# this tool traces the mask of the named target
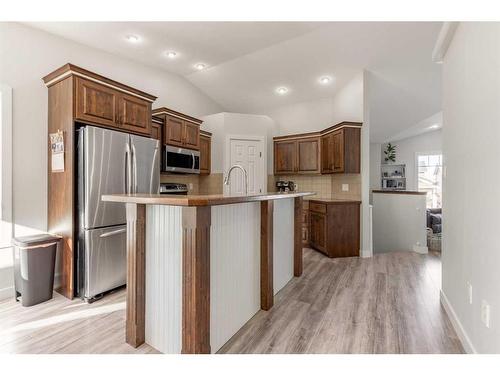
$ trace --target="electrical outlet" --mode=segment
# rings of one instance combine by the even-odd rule
[[[486,328],[490,328],[490,305],[484,300],[482,300],[481,307],[481,319]]]
[[[342,184],[342,191],[346,191],[345,192],[349,191],[349,184]]]
[[[471,286],[470,282],[467,282],[468,301],[470,305],[471,303],[472,305],[473,302],[472,297],[473,299],[473,295],[472,284]]]
[[[192,183],[188,183],[188,190],[191,190],[189,191],[193,190],[193,184]]]

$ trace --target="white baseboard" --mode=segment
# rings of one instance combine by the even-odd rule
[[[364,258],[368,258],[373,256],[372,251],[370,250],[360,250],[360,257]]]
[[[8,287],[0,289],[0,300],[3,300],[9,298],[14,298],[14,286],[9,286],[11,287]]]
[[[428,254],[428,247],[426,246],[413,245],[413,251],[414,251],[420,254]]]
[[[459,338],[466,353],[471,354],[478,354],[472,343],[465,330],[459,320],[452,306],[443,291],[441,289],[440,294],[440,299],[441,303],[445,310]]]

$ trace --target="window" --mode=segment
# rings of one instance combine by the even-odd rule
[[[427,208],[442,208],[442,154],[435,153],[433,154],[417,154],[418,191],[422,191],[427,192]]]

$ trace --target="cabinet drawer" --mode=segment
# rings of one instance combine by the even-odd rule
[[[309,206],[309,210],[312,211],[321,213],[325,214],[327,211],[327,209],[326,204],[310,202]]]

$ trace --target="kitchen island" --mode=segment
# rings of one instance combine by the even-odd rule
[[[214,353],[250,319],[259,309],[268,310],[273,306],[275,294],[293,278],[302,275],[301,213],[303,197],[315,194],[310,192],[272,193],[250,196],[198,195],[152,195],[148,194],[104,195],[102,199],[109,202],[125,203],[127,215],[127,279],[126,342],[135,347],[145,342],[164,353]]]

